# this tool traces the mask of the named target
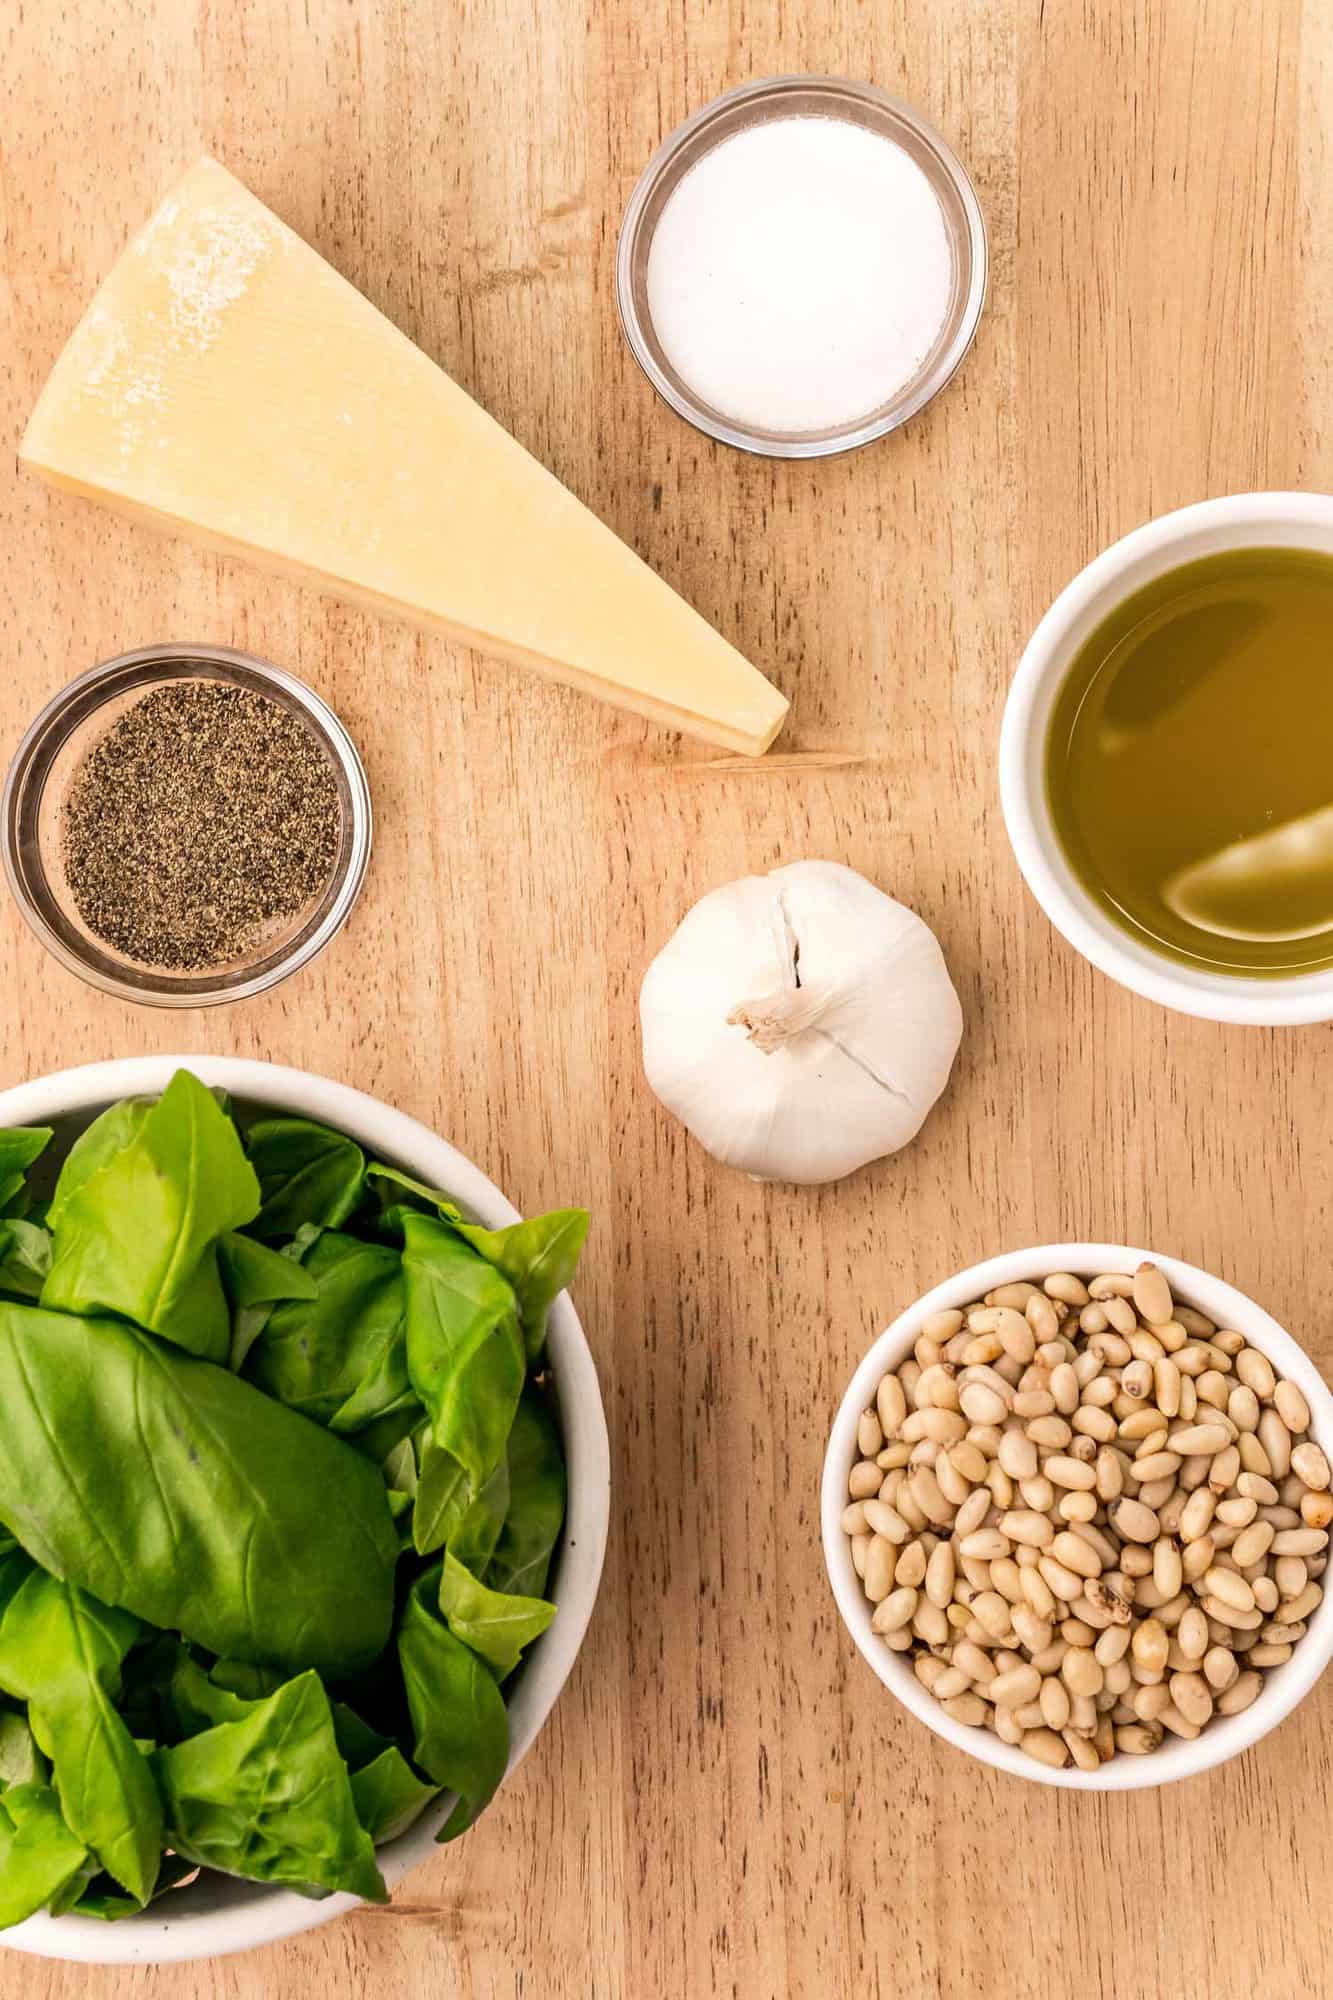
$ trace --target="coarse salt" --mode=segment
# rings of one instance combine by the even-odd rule
[[[653,234],[646,275],[649,312],[666,358],[695,395],[734,423],[783,435],[827,431],[854,424],[884,406],[918,374],[946,322],[954,287],[954,258],[943,209],[922,167],[896,142],[848,119],[794,115],[760,123],[719,142],[690,169],[667,200]]]

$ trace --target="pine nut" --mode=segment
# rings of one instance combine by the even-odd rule
[[[1128,1627],[1131,1620],[1130,1606],[1123,1594],[1106,1578],[1089,1581],[1085,1587],[1085,1597],[1097,1612],[1110,1619],[1112,1626]]]
[[[1276,1532],[1270,1524],[1265,1522],[1256,1522],[1242,1530],[1232,1547],[1232,1555],[1239,1568],[1245,1569],[1262,1560],[1268,1552]]]
[[[987,1690],[988,1698],[998,1705],[1009,1707],[1017,1707],[1037,1698],[1043,1684],[1041,1675],[1031,1665],[1023,1665],[996,1676],[990,1683]]]
[[[1216,1705],[1218,1713],[1229,1716],[1239,1713],[1250,1706],[1260,1692],[1262,1685],[1262,1676],[1257,1672],[1243,1672],[1230,1687],[1219,1695]]]
[[[1049,1556],[1042,1555],[1039,1562],[1040,1574],[1056,1598],[1062,1602],[1071,1603],[1083,1595],[1084,1579]]]
[[[1094,1550],[1082,1539],[1069,1530],[1056,1535],[1051,1546],[1053,1557],[1066,1568],[1085,1578],[1095,1578],[1100,1575],[1102,1564]]]
[[[1314,1491],[1326,1491],[1330,1485],[1330,1468],[1328,1459],[1322,1450],[1312,1442],[1306,1442],[1295,1446],[1291,1453],[1291,1468],[1305,1487]]]
[[[1173,1302],[1168,1281],[1158,1267],[1145,1261],[1137,1268],[1132,1281],[1132,1297],[1140,1317],[1150,1325],[1156,1326],[1171,1321],[1173,1314]]]
[[[1267,1401],[1274,1395],[1276,1379],[1273,1369],[1265,1357],[1253,1348],[1243,1347],[1235,1359],[1235,1372],[1240,1381],[1255,1392],[1261,1401]]]
[[[1036,1760],[1052,1768],[1062,1768],[1069,1762],[1069,1753],[1063,1738],[1052,1730],[1044,1727],[1027,1730],[1021,1740],[1021,1748]]]
[[[1057,1504],[1056,1510],[1060,1518],[1071,1523],[1080,1524],[1091,1522],[1097,1514],[1097,1502],[1094,1492],[1067,1490]]]
[[[863,1500],[878,1493],[883,1481],[883,1473],[873,1461],[862,1461],[852,1467],[848,1478],[848,1489],[850,1498],[855,1501]]]
[[[1295,1436],[1310,1429],[1311,1414],[1305,1397],[1295,1384],[1284,1378],[1276,1383],[1273,1393],[1273,1399],[1278,1414],[1289,1431]]]
[[[1203,1579],[1203,1588],[1206,1593],[1237,1610],[1248,1611],[1254,1608],[1254,1596],[1250,1585],[1234,1571],[1216,1566],[1207,1572]]]
[[[956,1577],[956,1565],[953,1545],[949,1542],[941,1541],[932,1552],[927,1563],[924,1578],[924,1587],[929,1600],[944,1610],[952,1600]]]
[[[1090,1466],[1075,1458],[1056,1453],[1047,1458],[1043,1469],[1046,1477],[1058,1486],[1078,1490],[1092,1490],[1095,1486],[1095,1473]],[[1028,1426],[1031,1435],[1032,1426]],[[1040,1422],[1052,1420],[1036,1420]]]
[[[1225,1448],[1231,1441],[1231,1431],[1223,1425],[1205,1423],[1178,1429],[1168,1436],[1168,1448],[1182,1457],[1197,1455],[1213,1456]]]
[[[982,1525],[990,1509],[990,1495],[988,1489],[980,1486],[960,1508],[954,1523],[954,1533],[961,1543]]]
[[[1089,1281],[1088,1292],[1092,1299],[1103,1301],[1114,1297],[1124,1299],[1130,1298],[1133,1293],[1133,1278],[1124,1274],[1112,1273],[1099,1275]]]
[[[989,1561],[1001,1556],[1008,1556],[1011,1552],[1011,1543],[1005,1535],[996,1529],[979,1529],[963,1538],[959,1546],[961,1555],[984,1561]]]
[[[1268,1455],[1256,1435],[1242,1430],[1236,1441],[1241,1465],[1245,1473],[1267,1478],[1272,1470]]]
[[[1088,1303],[1089,1292],[1082,1280],[1070,1273],[1052,1273],[1044,1279],[1042,1288],[1048,1297],[1072,1307],[1082,1307]]]
[[[874,1457],[883,1446],[883,1433],[877,1414],[872,1410],[866,1410],[861,1416],[858,1423],[857,1437],[858,1447],[864,1458]]]
[[[862,1503],[864,1519],[873,1533],[895,1544],[905,1543],[910,1537],[911,1532],[907,1522],[895,1508],[878,1499],[869,1499]]]
[[[1258,1440],[1267,1454],[1273,1477],[1279,1481],[1285,1479],[1291,1467],[1291,1435],[1275,1408],[1266,1408],[1261,1412],[1257,1432]]]
[[[1144,1755],[1155,1751],[1161,1743],[1163,1731],[1158,1723],[1148,1724],[1141,1723],[1119,1726],[1114,1730],[1115,1748],[1129,1755]]]
[[[1268,1478],[1246,1470],[1240,1474],[1237,1483],[1238,1494],[1242,1497],[1250,1498],[1260,1505],[1272,1505],[1278,1502],[1278,1491]]]
[[[1302,1527],[1281,1529],[1274,1537],[1271,1550],[1274,1556],[1295,1555],[1304,1557],[1317,1554],[1328,1545],[1328,1535],[1325,1531]]]
[[[1333,1523],[1333,1494],[1311,1491],[1304,1495],[1300,1503],[1300,1511],[1303,1521],[1312,1528],[1323,1529]]]
[[[907,1414],[907,1401],[902,1384],[894,1374],[886,1374],[880,1381],[876,1394],[877,1415],[885,1438],[892,1438],[896,1435]]]
[[[1208,1478],[1208,1485],[1215,1493],[1224,1494],[1234,1485],[1240,1471],[1240,1454],[1237,1446],[1233,1444],[1218,1452],[1213,1459]]]
[[[1121,1497],[1112,1502],[1107,1510],[1112,1526],[1121,1537],[1137,1543],[1149,1544],[1158,1540],[1159,1524],[1155,1513],[1139,1501],[1126,1497]]]
[[[878,1535],[871,1538],[865,1559],[863,1586],[867,1599],[876,1605],[889,1597],[894,1585],[897,1558],[894,1545]],[[894,1628],[879,1626],[880,1631]]]
[[[1024,1366],[1031,1362],[1036,1349],[1036,1337],[1031,1324],[1022,1311],[1009,1307],[996,1310],[994,1331],[1006,1355]]]
[[[921,1584],[925,1576],[928,1558],[922,1542],[915,1539],[900,1551],[896,1572],[896,1583],[916,1588]]]
[[[1323,1599],[1323,1590],[1321,1585],[1316,1582],[1309,1582],[1304,1589],[1283,1606],[1284,1617],[1290,1622],[1306,1619]]]
[[[1206,1681],[1200,1674],[1192,1672],[1177,1672],[1170,1675],[1169,1686],[1174,1707],[1194,1728],[1202,1729],[1212,1715],[1214,1704],[1213,1695]]]
[[[1061,1675],[1072,1696],[1094,1697],[1101,1691],[1103,1684],[1103,1669],[1090,1648],[1071,1647],[1061,1664]]]
[[[941,1704],[944,1711],[952,1719],[968,1727],[979,1727],[985,1724],[989,1712],[985,1701],[973,1693],[964,1693],[945,1700]]]
[[[918,1605],[918,1592],[913,1588],[903,1588],[892,1591],[880,1602],[872,1620],[875,1630],[884,1633],[895,1631],[910,1623]]]
[[[929,1314],[922,1322],[921,1333],[928,1339],[941,1344],[960,1331],[964,1325],[964,1313],[955,1309],[942,1309]]]

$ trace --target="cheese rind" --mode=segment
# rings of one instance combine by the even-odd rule
[[[227,553],[242,555],[335,594],[494,653],[727,749],[760,754],[778,734],[788,706],[779,692],[421,351],[218,163],[203,159],[185,177],[114,266],[58,360],[33,412],[19,454],[44,479]]]

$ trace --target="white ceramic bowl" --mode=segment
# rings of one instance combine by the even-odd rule
[[[112,1061],[61,1072],[0,1093],[0,1126],[54,1124],[59,1138],[70,1138],[108,1104],[130,1094],[160,1092],[178,1067],[187,1067],[208,1085],[224,1087],[242,1104],[279,1108],[316,1119],[349,1134],[377,1157],[453,1194],[481,1222],[495,1228],[519,1219],[517,1211],[475,1165],[417,1121],[350,1087],[290,1068],[230,1058],[161,1056]],[[609,1518],[609,1440],[595,1366],[570,1297],[562,1293],[551,1312],[549,1339],[551,1370],[568,1468],[568,1512],[557,1557],[558,1616],[528,1654],[510,1703],[510,1774],[534,1741],[573,1666],[594,1606],[604,1558]],[[137,1915],[111,1924],[90,1918],[37,1916],[0,1934],[0,1945],[49,1957],[96,1963],[159,1963],[213,1956],[260,1946],[326,1923],[358,1905],[358,1898],[342,1893],[317,1901],[213,1873]],[[453,1801],[435,1803],[415,1826],[377,1851],[389,1887],[437,1851],[434,1838]]]
[[[1129,989],[1174,1010],[1219,1021],[1260,1025],[1302,1024],[1333,1018],[1333,969],[1288,977],[1253,978],[1206,972],[1150,950],[1112,922],[1082,887],[1064,855],[1051,819],[1045,785],[1046,737],[1057,692],[1079,647],[1121,601],[1165,572],[1195,560],[1237,548],[1296,547],[1333,554],[1333,497],[1313,493],[1275,492],[1230,496],[1200,503],[1156,519],[1115,543],[1074,578],[1046,612],[1023,653],[1008,696],[1000,742],[1000,788],[1008,834],[1026,881],[1053,924],[1083,956]]]
[[[1257,1700],[1241,1715],[1213,1720],[1194,1742],[1168,1738],[1156,1752],[1143,1756],[1118,1754],[1096,1773],[1046,1768],[986,1730],[970,1728],[953,1720],[916,1678],[905,1657],[892,1652],[871,1628],[871,1607],[852,1566],[849,1541],[841,1526],[849,1471],[857,1455],[855,1429],[883,1374],[906,1358],[928,1313],[970,1303],[1001,1284],[1067,1271],[1084,1276],[1113,1271],[1131,1272],[1146,1257],[1162,1268],[1178,1301],[1195,1307],[1221,1326],[1238,1331],[1302,1391],[1311,1409],[1311,1433],[1328,1452],[1333,1444],[1333,1397],[1311,1360],[1265,1311],[1235,1288],[1181,1261],[1123,1245],[1067,1243],[1005,1253],[950,1278],[917,1301],[880,1336],[855,1373],[835,1418],[824,1466],[821,1501],[823,1552],[839,1611],[861,1654],[885,1686],[935,1733],[981,1761],[1020,1777],[1070,1789],[1098,1791],[1138,1789],[1192,1776],[1234,1757],[1273,1729],[1309,1691],[1333,1655],[1333,1593],[1322,1599],[1287,1664],[1269,1671]]]

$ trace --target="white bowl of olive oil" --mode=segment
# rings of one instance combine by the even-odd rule
[[[1333,1019],[1333,497],[1301,493],[1260,493],[1212,500],[1171,513],[1133,532],[1100,555],[1065,588],[1040,622],[1023,655],[1010,690],[1001,736],[1000,783],[1008,833],[1027,883],[1058,930],[1092,963],[1130,989],[1177,1011],[1226,1022],[1278,1025]]]

